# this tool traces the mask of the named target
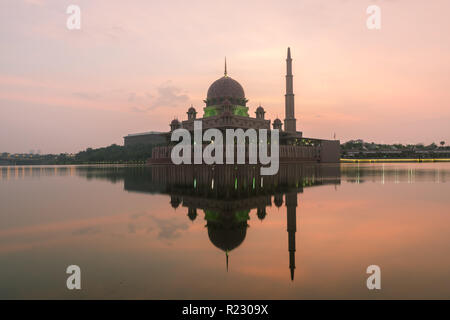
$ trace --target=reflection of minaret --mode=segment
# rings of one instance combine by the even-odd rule
[[[286,64],[287,68],[286,77],[286,83],[285,106],[285,132],[296,133],[296,123],[295,114],[294,107],[295,109],[294,100],[293,85],[292,62],[290,48],[288,48],[287,55]]]
[[[228,273],[229,265],[229,260],[228,251],[226,251],[226,269]]]
[[[297,196],[297,192],[292,192],[287,194],[286,195],[287,219],[288,242],[289,258],[289,265],[291,276],[291,280],[294,281],[295,259],[295,253],[296,241],[295,237],[296,229],[296,218]]]

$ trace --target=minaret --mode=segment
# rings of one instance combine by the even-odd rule
[[[285,131],[291,133],[295,133],[296,131],[295,107],[294,102],[293,84],[292,63],[290,48],[288,48],[287,55],[286,63],[287,67],[286,80],[285,108],[285,115],[286,117],[284,121],[285,127]]]
[[[295,261],[296,241],[295,237],[296,231],[296,218],[297,196],[297,192],[286,193],[287,220],[288,241],[289,259],[289,265],[291,278],[292,282],[294,279]]]
[[[227,77],[228,76],[227,73],[227,67],[226,58],[225,56],[225,61],[224,72],[224,76]]]

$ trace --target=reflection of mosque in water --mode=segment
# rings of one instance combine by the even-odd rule
[[[82,176],[88,179],[105,179],[114,183],[124,181],[125,190],[135,192],[167,194],[171,198],[170,203],[174,208],[185,207],[190,220],[196,220],[199,213],[203,213],[210,241],[218,248],[225,252],[228,268],[228,254],[242,244],[246,236],[250,211],[256,209],[259,220],[264,220],[266,216],[266,208],[272,206],[272,201],[276,207],[287,206],[287,222],[289,261],[292,280],[294,276],[296,243],[295,239],[297,224],[296,218],[297,202],[297,194],[302,193],[304,188],[328,184],[341,184],[341,170],[339,165],[313,164],[281,164],[278,174],[273,176],[260,176],[260,168],[254,165],[178,166],[171,165],[150,167],[96,166],[36,167],[0,167],[0,178],[5,180],[29,176],[34,177],[58,175]],[[441,179],[448,177],[448,173],[441,172]],[[358,177],[364,177],[364,171],[358,171]],[[386,169],[386,177],[390,173]]]
[[[197,165],[193,166],[173,165],[122,167],[107,166],[103,167],[72,167],[76,175],[83,176],[88,179],[105,179],[114,183],[124,180],[124,189],[130,192],[138,192],[156,194],[166,194],[170,196],[170,203],[173,208],[186,207],[187,217],[193,221],[197,219],[199,214],[203,213],[210,241],[218,248],[225,252],[227,269],[229,253],[241,245],[245,239],[250,218],[250,211],[256,209],[258,219],[264,220],[266,216],[266,208],[272,206],[272,202],[278,208],[284,205],[287,209],[287,221],[289,264],[292,281],[294,277],[295,262],[297,217],[297,194],[302,193],[304,188],[323,185],[336,185],[341,183],[341,170],[339,165],[329,164],[280,164],[279,173],[272,176],[260,176],[260,167],[253,165],[217,165],[213,166]]]
[[[250,210],[256,209],[258,219],[263,220],[266,215],[266,208],[272,205],[272,196],[275,206],[282,207],[284,197],[287,210],[287,222],[289,261],[289,265],[292,281],[294,277],[296,241],[296,223],[297,193],[301,193],[305,187],[327,184],[340,184],[340,171],[339,166],[309,165],[281,165],[278,175],[270,176],[259,176],[260,168],[249,165],[235,166],[221,166],[161,166],[150,168],[145,176],[140,171],[129,171],[125,177],[125,190],[132,191],[169,194],[171,198],[170,203],[173,208],[186,207],[189,219],[193,221],[197,218],[199,212],[203,212],[210,241],[218,248],[225,252],[227,271],[229,252],[240,246],[246,236]]]

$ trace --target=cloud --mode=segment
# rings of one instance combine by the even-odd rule
[[[73,95],[77,97],[79,97],[86,100],[98,100],[101,96],[100,94],[91,92],[74,92]]]
[[[158,95],[152,105],[153,108],[164,106],[162,107],[174,107],[181,103],[186,103],[190,98],[185,94],[180,94],[181,90],[178,88],[170,84],[167,84],[162,86],[157,89]]]
[[[122,26],[118,25],[113,25],[105,30],[104,32],[103,30],[104,35],[105,35],[113,39],[119,39],[119,38],[127,33],[129,33],[129,30],[128,30]]]
[[[174,221],[173,219],[160,219],[155,217],[151,217],[152,219],[156,224],[159,230],[158,238],[161,239],[173,239],[177,238],[181,235],[181,231],[189,229],[187,223]]]
[[[24,0],[24,1],[26,4],[37,5],[41,6],[45,4],[43,3],[46,1],[42,0]]]
[[[128,101],[130,102],[134,102],[136,99],[136,93],[132,92],[131,92],[128,97]]]
[[[141,217],[146,216],[146,213],[137,213],[133,214],[129,217],[132,219],[137,219]]]
[[[96,226],[87,226],[89,227],[84,227],[79,229],[72,232],[73,235],[89,235],[96,234],[100,232],[100,227]]]
[[[175,86],[169,81],[169,82],[164,83],[157,88],[155,94],[147,93],[141,95],[131,92],[128,97],[128,101],[134,105],[129,108],[133,111],[138,112],[147,112],[157,108],[172,108],[187,104],[190,99],[188,95],[182,91],[179,87]]]

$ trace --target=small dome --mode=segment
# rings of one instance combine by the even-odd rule
[[[207,95],[207,99],[227,98],[228,97],[235,99],[245,99],[245,95],[243,87],[235,80],[227,76],[225,76],[212,83],[208,90]]]
[[[276,118],[273,122],[273,124],[282,124],[282,123],[280,119]]]
[[[261,106],[259,106],[256,110],[256,112],[265,112],[263,107]]]
[[[195,113],[196,111],[196,109],[192,106],[188,109],[188,113]]]
[[[178,119],[175,119],[171,121],[171,125],[179,125],[180,123]]]

